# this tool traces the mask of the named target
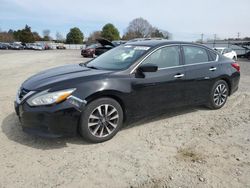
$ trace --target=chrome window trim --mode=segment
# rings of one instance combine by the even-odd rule
[[[189,46],[200,47],[204,49],[212,51],[208,48],[201,46],[200,46],[193,44],[169,44],[171,45],[167,45],[161,46],[157,48],[151,52],[146,56],[131,70],[130,74],[133,74],[134,72],[143,62],[144,61],[152,54],[156,51],[160,49],[165,47],[176,46]],[[162,70],[175,68],[182,67],[191,66],[195,65],[206,64],[211,63],[218,62],[219,58],[219,56],[216,52],[217,57],[216,55],[216,60],[214,61],[203,62],[190,64],[186,64],[177,66],[167,67],[163,68],[159,68],[158,70]]]

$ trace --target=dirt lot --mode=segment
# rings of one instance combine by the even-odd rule
[[[84,61],[79,51],[55,51],[44,52],[20,51],[0,51],[0,120],[1,124],[0,135],[0,187],[117,187],[222,187],[250,187],[250,62],[240,62],[242,73],[240,88],[236,94],[230,97],[224,108],[220,110],[212,111],[202,107],[179,109],[166,113],[158,117],[142,120],[121,131],[110,141],[99,144],[88,144],[79,137],[73,138],[47,139],[35,137],[22,132],[17,118],[14,112],[13,103],[18,87],[26,78],[39,71],[59,65],[79,63]]]

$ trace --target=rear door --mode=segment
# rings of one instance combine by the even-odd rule
[[[200,46],[192,45],[183,45],[182,47],[182,51],[184,59],[185,66],[186,84],[185,86],[186,90],[186,96],[185,96],[187,104],[201,103],[206,102],[208,99],[210,91],[215,79],[217,78],[220,67],[218,66],[218,62],[216,61],[217,57],[216,53],[211,52],[207,49]]]

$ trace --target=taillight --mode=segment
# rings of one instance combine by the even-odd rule
[[[240,71],[240,65],[237,63],[232,63],[231,66],[237,70],[239,73]]]

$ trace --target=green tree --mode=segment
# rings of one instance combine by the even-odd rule
[[[16,30],[18,31],[14,31],[13,34],[14,38],[16,41],[20,41],[21,30]]]
[[[38,33],[39,32],[32,32],[33,36],[35,41],[41,41],[42,39]]]
[[[24,29],[22,29],[19,36],[19,40],[24,43],[32,43],[36,40],[35,39],[32,32],[31,31],[31,26],[30,28],[27,24]]]
[[[71,28],[69,33],[67,34],[66,39],[66,43],[69,44],[82,44],[83,42],[84,36],[80,29],[76,27],[72,28]]]
[[[115,40],[119,40],[120,38],[118,29],[112,24],[110,23],[106,24],[102,29],[102,31],[101,36],[106,39],[111,41]]]

